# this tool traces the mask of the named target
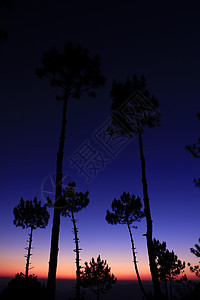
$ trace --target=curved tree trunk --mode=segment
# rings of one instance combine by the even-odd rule
[[[62,183],[63,175],[62,170],[63,164],[64,146],[65,138],[65,134],[67,119],[66,121],[67,107],[67,101],[66,99],[64,100],[63,109],[62,124],[58,150],[57,154],[56,169],[56,189],[54,209],[53,224],[52,228],[51,243],[50,255],[49,266],[48,278],[47,282],[48,298],[50,300],[55,300],[56,278],[57,263],[58,255],[59,232],[60,230],[60,218],[61,210],[59,207],[59,205],[62,200]]]
[[[78,230],[76,226],[76,220],[75,220],[73,212],[71,214],[72,218],[74,234],[74,238],[75,244],[76,247],[74,251],[76,252],[76,260],[75,258],[76,264],[76,300],[79,300],[80,298],[80,266],[79,264],[80,260],[79,253],[81,249],[79,247],[79,239],[77,234],[78,232]]]
[[[141,163],[142,177],[143,194],[144,206],[145,218],[146,216],[147,230],[146,234],[147,242],[148,254],[149,258],[150,268],[151,273],[154,292],[154,296],[156,300],[160,300],[162,298],[161,293],[160,284],[159,282],[157,269],[155,261],[155,257],[153,249],[152,230],[152,222],[150,208],[148,192],[147,180],[146,178],[145,159],[143,149],[142,133],[138,133],[139,139],[139,146]]]
[[[25,273],[25,277],[28,278],[28,274],[30,262],[30,256],[32,255],[31,252],[32,239],[33,231],[33,227],[31,227],[31,231],[29,235],[29,244],[28,248],[24,248],[27,250],[28,250],[28,252],[26,256],[25,255],[26,259],[26,264]]]
[[[137,262],[135,250],[133,238],[130,226],[131,225],[127,224],[130,236],[132,248],[133,260],[134,264],[137,277],[138,281],[138,283],[143,294],[146,300],[147,298],[148,300],[148,295],[145,290],[142,283],[139,273],[137,265]]]

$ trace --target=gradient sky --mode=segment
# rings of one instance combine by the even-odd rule
[[[28,231],[13,226],[13,209],[19,202],[21,197],[29,200],[36,196],[45,203],[45,191],[54,191],[49,178],[54,178],[56,155],[61,122],[62,104],[55,101],[56,89],[50,87],[47,80],[39,80],[35,74],[35,68],[41,66],[43,53],[55,45],[61,51],[67,41],[87,47],[91,56],[100,55],[102,70],[107,80],[105,87],[98,90],[96,99],[83,98],[70,100],[69,104],[64,163],[64,171],[67,180],[71,178],[77,182],[77,189],[84,191],[89,190],[90,205],[78,214],[78,222],[82,263],[100,255],[107,260],[114,274],[120,279],[136,279],[132,263],[131,246],[126,225],[111,226],[105,222],[106,209],[110,209],[112,200],[120,196],[123,191],[130,192],[142,197],[141,175],[137,137],[133,138],[115,157],[111,157],[94,138],[94,133],[109,120],[111,100],[109,95],[113,80],[126,80],[127,76],[144,75],[147,80],[147,87],[159,99],[161,115],[161,127],[145,131],[144,144],[151,210],[155,237],[161,241],[166,241],[169,250],[174,250],[180,259],[194,264],[199,262],[190,252],[190,248],[197,242],[200,235],[199,230],[200,190],[194,187],[193,178],[199,176],[199,160],[194,158],[184,149],[186,145],[198,141],[200,127],[196,115],[200,110],[199,104],[200,94],[199,84],[200,76],[200,4],[196,2],[182,1],[159,3],[155,1],[138,1],[134,4],[126,3],[117,4],[113,1],[29,1],[13,1],[12,10],[0,9],[0,26],[8,31],[8,40],[0,43],[0,97],[1,101],[0,118],[1,153],[0,192],[1,207],[0,228],[0,276],[13,276],[18,272],[24,271],[25,263],[24,257]],[[69,158],[86,140],[110,161],[89,184],[84,176],[79,176],[75,168],[70,168]],[[61,225],[59,252],[58,277],[70,278],[75,276],[74,249],[71,219],[62,218]],[[34,232],[33,241],[32,272],[41,277],[47,277],[52,218],[51,210],[51,218],[47,229],[38,229]],[[145,220],[133,232],[141,276],[144,280],[149,278],[148,263],[145,236]]]

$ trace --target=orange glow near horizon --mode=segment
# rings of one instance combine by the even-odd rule
[[[26,262],[24,257],[21,253],[17,253],[16,257],[13,257],[11,253],[7,251],[7,253],[2,254],[0,264],[1,265],[0,272],[0,277],[6,277],[13,278],[16,274],[21,272],[25,273],[25,264]],[[137,279],[133,263],[126,259],[121,258],[120,261],[117,256],[112,255],[108,260],[108,264],[111,268],[111,272],[116,276],[118,280],[129,280],[136,281]],[[57,279],[75,279],[76,275],[75,258],[73,253],[69,254],[66,258],[63,251],[59,257],[57,272]],[[35,251],[34,255],[31,258],[31,264],[34,268],[30,270],[30,274],[34,274],[38,276],[38,278],[47,278],[48,274],[48,254]],[[148,266],[148,260],[142,257],[138,266],[140,275],[143,281],[147,281],[151,280],[150,272]],[[190,272],[189,267],[186,267],[185,271],[189,280],[197,280],[196,276]],[[87,260],[85,256],[82,260],[83,262]]]
[[[137,281],[137,279],[136,275],[128,274],[117,274],[116,276],[118,281]],[[1,270],[0,273],[0,278],[14,278],[15,275],[21,272],[16,271],[12,272],[11,270],[9,271],[5,271],[5,272]],[[63,275],[58,273],[56,277],[57,279],[70,280],[74,280],[76,279],[75,276],[66,276],[68,275],[63,276]],[[148,274],[141,274],[142,281],[151,281],[151,276]],[[41,272],[37,274],[38,279],[47,279],[47,273],[43,272]],[[189,280],[195,281],[199,279],[193,274],[189,274],[188,272],[187,276],[188,280]],[[30,273],[33,274],[35,273]]]
[[[18,273],[22,272],[23,274],[25,271],[25,260],[23,257],[17,260],[13,258],[6,259],[6,256],[1,262],[0,277],[14,277]],[[111,272],[116,276],[118,280],[137,280],[135,272],[132,265],[127,264],[123,265],[123,263],[117,265],[113,264],[111,268]],[[62,261],[59,265],[58,263],[57,276],[58,279],[75,279],[76,275],[76,271],[74,261]],[[47,278],[48,274],[48,264],[41,258],[36,260],[32,260],[32,264],[34,268],[30,270],[30,274],[34,274],[38,276],[38,278]],[[140,271],[141,278],[144,280],[151,280],[148,270],[147,270],[141,266]]]
[[[0,277],[7,277],[12,278],[18,273],[23,272],[24,274],[25,269],[25,265],[23,266],[20,261],[18,263],[14,262],[14,259],[8,263],[8,261],[2,262],[1,261]],[[57,277],[57,279],[62,279],[75,280],[75,267],[69,268],[69,265],[68,267],[68,272],[66,272],[66,269],[58,268]],[[131,271],[133,272],[127,272],[124,268],[124,270],[120,269],[120,271],[114,273],[118,280],[124,280],[137,281],[137,278],[134,270]],[[37,268],[37,273],[35,268],[30,271],[30,274],[36,274],[38,278],[42,278],[46,279],[48,275],[48,269],[46,268]],[[144,269],[141,268],[140,274],[142,281],[149,281],[151,280],[151,276],[149,272]],[[194,273],[193,275],[188,269],[186,273],[187,274],[188,280],[197,280],[197,278]],[[111,271],[112,273],[112,268]]]

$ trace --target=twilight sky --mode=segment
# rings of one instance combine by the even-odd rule
[[[133,268],[128,230],[125,225],[112,226],[106,223],[105,218],[106,210],[110,208],[112,200],[119,197],[124,190],[142,197],[141,175],[137,136],[113,156],[95,139],[95,135],[106,125],[109,119],[111,102],[110,93],[113,80],[126,80],[127,76],[144,75],[147,80],[147,87],[160,102],[161,127],[145,131],[144,142],[150,201],[155,237],[161,241],[166,241],[169,250],[174,250],[180,259],[194,263],[199,261],[190,252],[190,248],[197,242],[200,235],[199,230],[200,190],[194,187],[193,178],[199,176],[199,160],[194,158],[184,149],[186,145],[198,141],[200,127],[196,115],[200,110],[199,104],[200,94],[199,84],[200,76],[200,4],[194,1],[178,1],[161,3],[157,1],[135,1],[131,4],[125,1],[119,5],[112,1],[38,1],[29,2],[21,0],[13,3],[11,11],[0,8],[0,27],[8,31],[8,40],[0,43],[0,98],[1,102],[0,117],[0,132],[1,142],[0,153],[1,165],[0,180],[1,184],[0,195],[1,204],[0,231],[0,276],[14,276],[16,272],[24,271],[25,263],[24,256],[28,230],[17,228],[13,225],[13,209],[19,202],[21,197],[31,200],[36,196],[45,203],[46,195],[54,192],[55,163],[61,122],[62,104],[55,100],[56,89],[50,87],[47,79],[39,80],[35,74],[35,68],[42,66],[42,54],[53,46],[62,50],[66,42],[70,41],[88,48],[91,56],[100,55],[102,71],[107,80],[105,87],[98,89],[96,99],[85,97],[78,99],[70,99],[69,103],[64,162],[64,170],[66,181],[70,179],[77,181],[77,189],[81,191],[89,190],[90,205],[78,214],[78,223],[82,263],[100,255],[107,260],[113,272],[119,279],[136,277]],[[86,176],[80,176],[75,168],[71,168],[69,159],[86,142],[104,156],[108,162],[88,184]],[[60,237],[58,277],[75,277],[72,226],[70,219],[62,218]],[[52,219],[52,210],[51,218],[47,229],[38,229],[34,232],[33,241],[32,271],[40,277],[47,276]],[[146,229],[144,219],[138,229],[133,231],[141,275],[144,280],[149,276],[145,236]]]

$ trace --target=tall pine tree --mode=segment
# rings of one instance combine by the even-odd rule
[[[108,132],[112,135],[128,135],[132,138],[135,134],[138,138],[141,166],[144,208],[146,220],[147,230],[146,234],[148,254],[149,258],[150,270],[152,278],[155,299],[160,300],[161,296],[160,284],[158,279],[158,275],[153,248],[153,229],[148,189],[146,173],[146,168],[143,144],[143,135],[145,128],[152,128],[158,126],[160,121],[160,114],[158,110],[158,100],[152,95],[149,92],[146,88],[146,82],[144,77],[138,78],[135,74],[132,79],[127,79],[124,83],[115,81],[113,83],[111,93],[112,103],[111,107],[112,111],[112,121],[111,125],[108,129]]]
[[[47,77],[50,81],[50,86],[55,86],[61,89],[61,95],[56,96],[57,100],[62,101],[63,105],[62,122],[57,156],[56,165],[56,187],[54,211],[52,231],[48,278],[47,283],[47,287],[50,300],[55,300],[56,276],[58,254],[58,250],[60,226],[60,216],[61,212],[60,203],[62,199],[63,163],[65,136],[67,120],[67,111],[68,103],[70,98],[80,98],[82,94],[87,94],[88,96],[95,97],[95,91],[99,86],[103,86],[105,82],[105,79],[100,70],[100,61],[98,57],[90,58],[87,49],[83,48],[79,45],[75,46],[69,41],[64,48],[64,50],[61,54],[55,47],[44,53],[43,60],[43,67],[36,70],[36,73],[39,78]]]

